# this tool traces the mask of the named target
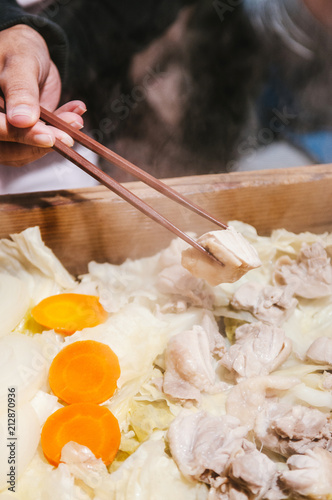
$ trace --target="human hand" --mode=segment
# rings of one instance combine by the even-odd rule
[[[332,5],[331,0],[304,0],[304,2],[308,8],[317,19],[323,24],[332,29]]]
[[[73,146],[73,141],[68,134],[39,121],[40,104],[53,112],[59,101],[61,90],[61,79],[55,64],[51,61],[46,43],[40,34],[30,27],[23,25],[18,25],[0,32],[0,86],[6,102],[6,113],[0,113],[0,165],[22,166],[46,154],[57,138],[69,146]],[[76,128],[80,128],[84,125],[81,116],[85,110],[85,105],[80,101],[72,101],[59,108],[55,113],[61,118]]]

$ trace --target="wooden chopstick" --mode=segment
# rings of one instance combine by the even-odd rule
[[[219,221],[207,212],[197,205],[191,202],[185,197],[146,172],[115,153],[80,131],[76,130],[54,114],[41,107],[41,111],[40,115],[42,120],[51,125],[56,127],[70,135],[76,141],[97,154],[102,157],[131,174],[159,192],[221,227],[227,229],[227,225]],[[222,266],[224,265],[207,250],[196,242],[193,238],[183,232],[168,220],[122,185],[74,150],[56,139],[53,149],[128,202],[143,213],[185,241],[200,252]],[[0,109],[5,112],[5,102],[0,95]]]
[[[90,150],[142,181],[162,194],[170,198],[222,228],[227,230],[227,225],[217,219],[200,207],[190,201],[185,197],[145,171],[130,162],[104,146],[82,132],[77,130],[54,114],[41,107],[41,116],[42,120],[51,125],[56,127],[70,135],[73,139]]]
[[[167,219],[156,211],[149,205],[135,195],[121,184],[100,169],[73,149],[67,146],[57,139],[56,140],[53,149],[111,190],[146,215],[188,243],[200,252],[222,266],[225,265],[217,259],[209,252],[188,235],[175,226]]]

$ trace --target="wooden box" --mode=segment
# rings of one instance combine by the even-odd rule
[[[52,249],[69,271],[75,274],[85,273],[88,261],[120,263],[126,258],[137,258],[150,255],[168,245],[173,235],[102,186],[91,188],[54,192],[47,192],[0,196],[0,237],[2,238],[31,226],[39,225],[45,243]],[[169,179],[165,182],[224,222],[235,219],[254,225],[260,234],[267,235],[273,229],[282,227],[295,232],[309,231],[319,233],[332,230],[332,165],[322,165],[297,168],[197,176]],[[129,189],[156,209],[184,231],[191,231],[199,235],[206,231],[217,227],[139,182],[125,184]]]

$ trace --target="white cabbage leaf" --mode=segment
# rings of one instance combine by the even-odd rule
[[[104,308],[109,312],[117,312],[135,297],[146,297],[153,301],[157,301],[157,292],[155,288],[156,275],[160,269],[157,256],[134,261],[126,260],[122,265],[114,265],[107,263],[102,264],[94,262],[90,262],[88,266],[89,274],[82,276],[81,280],[82,286],[90,283],[94,285],[97,293]]]
[[[322,244],[324,248],[329,247],[332,243],[332,233],[324,233],[320,235],[315,234],[310,232],[304,232],[296,234],[292,232],[288,231],[284,229],[278,229],[271,232],[270,244],[278,250],[291,255],[296,256],[299,252],[303,243],[310,245],[318,241]]]
[[[149,499],[168,500],[171,498],[178,500],[207,500],[208,491],[205,484],[189,481],[181,474],[173,459],[168,456],[165,452],[165,443],[163,437],[163,433],[157,432],[149,440],[145,442],[121,465],[119,469],[106,478],[96,490],[95,500],[145,500]]]
[[[49,464],[43,456],[41,448],[39,448],[23,475],[17,483],[17,492],[13,498],[17,500],[91,500],[91,496],[82,488],[76,484],[75,477],[71,473],[67,464],[61,463],[55,468]],[[10,500],[6,498],[2,500]],[[2,499],[0,494],[0,500]]]
[[[45,386],[47,378],[47,364],[40,345],[35,338],[15,333],[1,337],[0,342],[0,414],[7,410],[7,406],[8,388],[14,387],[16,395],[17,401],[22,404],[34,397],[38,390]]]
[[[292,404],[305,404],[312,407],[315,407],[323,411],[332,411],[332,393],[328,391],[321,390],[310,387],[304,383],[301,383],[290,389],[285,399],[292,402]]]
[[[14,276],[0,272],[0,316],[1,320],[0,325],[0,337],[10,333],[20,322],[26,313],[30,305],[30,299],[27,286],[22,280]]]
[[[38,417],[41,427],[50,415],[59,409],[63,407],[59,402],[57,397],[44,391],[39,390],[30,402]]]
[[[57,293],[64,290],[71,289],[75,286],[75,280],[68,272],[49,248],[42,242],[40,231],[38,227],[32,227],[18,234],[11,235],[12,240],[6,239],[0,239],[0,273],[5,273],[20,279],[27,286],[29,295],[33,305],[47,296]]]

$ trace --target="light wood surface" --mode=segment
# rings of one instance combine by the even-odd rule
[[[0,238],[6,237],[31,226],[40,226],[44,240],[72,273],[78,274],[86,271],[86,264],[92,260],[118,263],[127,258],[136,258],[149,255],[165,247],[174,236],[169,232],[142,214],[102,186],[92,188],[64,191],[0,196]],[[309,231],[320,233],[327,230],[332,231],[332,165],[297,168],[209,175],[170,179],[165,182],[224,222],[235,219],[254,225],[260,234],[268,234],[272,229],[283,227],[294,232]],[[218,227],[194,214],[139,182],[125,184],[128,188],[168,218],[182,230],[194,232],[198,235]]]

